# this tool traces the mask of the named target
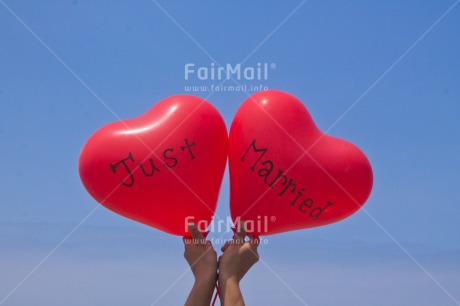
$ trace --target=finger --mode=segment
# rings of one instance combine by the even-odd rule
[[[190,238],[192,237],[184,237],[182,238],[184,245],[185,246],[186,246],[190,244],[192,239]]]
[[[230,241],[228,241],[222,246],[221,251],[224,252],[225,252],[225,251],[228,247],[230,245]]]
[[[245,223],[246,222],[242,221],[238,223],[236,232],[235,234],[236,238],[241,238],[243,241],[244,243],[244,239],[246,235],[246,228]]]
[[[200,242],[205,240],[204,236],[202,234],[199,230],[197,226],[193,223],[189,223],[188,225],[189,231],[191,235],[191,236],[195,241],[197,240]]]
[[[206,247],[211,249],[215,252],[214,248],[211,242],[207,240],[206,239],[204,244]]]

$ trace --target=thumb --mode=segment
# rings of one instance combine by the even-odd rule
[[[251,247],[257,249],[260,243],[260,238],[256,236],[257,237],[250,237],[249,243]]]

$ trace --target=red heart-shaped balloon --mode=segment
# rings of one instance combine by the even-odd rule
[[[364,204],[371,192],[373,180],[372,170],[369,161],[359,148],[347,141],[323,134],[316,126],[305,106],[293,96],[283,92],[271,90],[254,94],[243,103],[238,110],[232,123],[229,139],[230,197],[230,207],[232,218],[235,223],[245,219],[248,232],[254,235],[266,235],[324,225],[344,219],[355,212]]]
[[[121,215],[151,226],[171,234],[183,236],[187,234],[187,222],[194,221],[203,227],[210,222],[214,214],[225,167],[227,154],[227,133],[225,124],[219,112],[205,100],[187,95],[179,95],[166,98],[155,105],[143,115],[133,119],[115,122],[102,127],[91,136],[83,147],[79,160],[79,173],[85,188],[97,201],[109,209]]]

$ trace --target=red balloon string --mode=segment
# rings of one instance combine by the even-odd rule
[[[214,306],[216,301],[219,294],[219,287],[217,283],[216,284],[215,289],[216,287],[215,294],[213,300],[211,304],[211,306]]]

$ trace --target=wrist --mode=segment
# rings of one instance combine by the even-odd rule
[[[224,276],[219,278],[219,292],[222,305],[238,305],[245,306],[244,302],[240,288],[238,278],[234,276]]]
[[[217,280],[217,276],[215,271],[211,273],[204,273],[197,275],[195,275],[195,283],[198,284],[215,284]]]
[[[209,276],[205,277],[195,277],[195,282],[187,300],[185,304],[186,306],[205,305],[210,305],[215,286],[216,282],[216,277],[215,274],[213,279]]]
[[[235,275],[226,274],[221,272],[220,271],[218,280],[219,282],[219,286],[220,284],[224,285],[229,284],[234,284],[238,286],[239,286],[239,280],[237,276]]]

